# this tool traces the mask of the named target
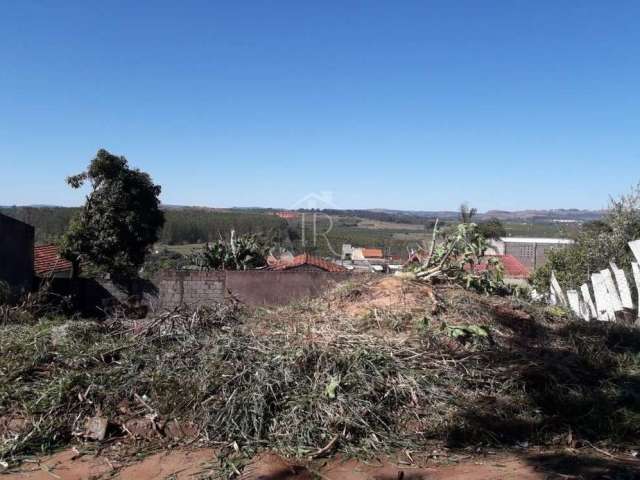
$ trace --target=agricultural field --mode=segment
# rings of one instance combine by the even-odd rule
[[[298,251],[308,250],[324,257],[339,253],[342,243],[350,243],[354,245],[384,248],[387,253],[404,256],[410,248],[430,238],[434,219],[421,218],[371,212],[369,217],[359,217],[354,215],[320,214],[317,218],[316,231],[319,235],[331,228],[324,238],[321,234],[314,245],[312,239],[312,215],[306,214],[305,245],[302,244],[302,231],[300,221],[296,220],[288,222],[274,215],[273,211],[261,209],[243,209],[221,210],[190,207],[173,207],[165,209],[166,223],[160,234],[159,245],[181,254],[188,254],[206,242],[228,237],[231,229],[235,229],[238,234],[258,234],[270,243]],[[2,207],[0,211],[5,214],[34,225],[36,229],[36,243],[58,242],[78,208],[56,207]],[[508,222],[503,223],[509,236],[521,236],[566,237],[574,235],[580,224],[565,224],[532,222]],[[441,227],[454,225],[455,221],[449,219],[440,223]],[[408,217],[410,222],[402,221]]]
[[[341,245],[346,242],[356,246],[361,246],[382,248],[386,253],[395,255],[406,256],[408,251],[418,245],[423,245],[431,240],[433,225],[433,221],[425,220],[424,224],[406,224],[352,217],[333,216],[329,219],[320,214],[316,219],[317,241],[315,245],[311,242],[313,230],[313,217],[306,215],[305,220],[305,236],[307,243],[305,247],[300,242],[302,226],[299,220],[289,222],[290,227],[289,231],[295,233],[296,241],[292,242],[298,250],[307,249],[323,256],[330,256],[340,253]],[[572,237],[577,231],[579,224],[568,224],[525,222],[504,222],[504,226],[508,236],[563,237]],[[452,229],[457,223],[453,221],[439,222],[439,229]]]
[[[196,243],[192,244],[184,244],[176,245],[160,244],[156,245],[155,250],[164,250],[186,256],[191,254],[203,248],[204,243]]]
[[[504,222],[503,224],[508,236],[533,237],[569,238],[573,238],[580,228],[580,223],[550,223],[528,222]]]

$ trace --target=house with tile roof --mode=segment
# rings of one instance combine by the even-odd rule
[[[347,269],[335,263],[305,253],[294,257],[290,260],[282,260],[271,265],[270,264],[269,270],[278,271],[321,271],[338,273],[339,272],[346,272]]]
[[[341,259],[344,260],[360,261],[371,260],[379,260],[384,259],[384,253],[382,249],[378,248],[354,247],[349,244],[342,244],[342,252]]]
[[[490,268],[489,259],[496,258],[502,264],[504,271],[504,276],[506,279],[525,280],[529,278],[531,271],[513,255],[506,254],[504,255],[486,255],[481,258],[481,263],[475,265],[474,270],[478,273],[488,270]]]
[[[508,237],[503,237],[499,239],[490,241],[492,252],[497,254],[510,255],[516,258],[527,268],[531,270],[541,267],[546,263],[549,253],[553,250],[565,247],[574,243],[574,240],[566,238],[554,238]]]
[[[47,245],[39,245],[34,247],[34,271],[37,276],[43,278],[72,278],[73,272],[73,267],[71,262],[61,257],[57,246],[52,243]]]

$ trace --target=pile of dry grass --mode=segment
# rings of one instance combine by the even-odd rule
[[[70,311],[70,299],[55,294],[50,291],[50,282],[47,281],[42,284],[39,289],[34,292],[29,292],[11,303],[9,295],[8,284],[5,288],[0,281],[0,326],[13,323],[17,323],[21,324],[37,322],[40,317],[47,316],[52,316]],[[6,292],[3,291],[6,287]]]
[[[273,448],[293,455],[313,455],[334,450],[364,456],[400,448],[419,451],[434,442],[458,445],[566,442],[568,433],[574,441],[633,443],[639,440],[640,334],[636,328],[613,324],[579,322],[554,316],[542,308],[453,289],[434,292],[443,308],[434,313],[430,296],[416,302],[408,313],[373,307],[370,313],[355,318],[333,307],[362,286],[351,285],[315,302],[249,314],[226,308],[170,311],[141,323],[100,323],[54,319],[31,325],[4,325],[0,334],[0,410],[5,421],[0,421],[0,456],[8,458],[65,444],[84,432],[86,419],[97,415],[109,419],[108,435],[129,437],[128,423],[142,416],[151,419],[157,441],[168,441],[171,421],[191,425],[203,441],[215,444],[236,443],[244,448]]]

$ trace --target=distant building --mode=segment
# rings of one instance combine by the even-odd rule
[[[72,278],[73,272],[73,267],[71,262],[60,257],[57,245],[50,244],[48,245],[39,245],[34,248],[34,271],[37,276],[43,278]]]
[[[276,271],[314,271],[339,272],[346,272],[347,269],[333,262],[327,261],[318,257],[312,256],[308,254],[302,254],[294,257],[290,260],[281,261],[270,266],[269,269]]]
[[[349,244],[342,244],[342,252],[341,259],[344,260],[358,261],[373,260],[380,260],[384,259],[384,254],[383,249],[377,248],[354,247]]]
[[[20,295],[32,289],[34,278],[34,228],[30,225],[7,216],[0,214],[0,279],[8,284],[14,295]]]
[[[366,259],[382,259],[384,258],[384,254],[382,249],[376,248],[362,248],[362,256]]]
[[[517,258],[508,254],[506,255],[486,255],[481,258],[481,262],[474,267],[476,273],[483,272],[490,268],[490,259],[495,259],[499,260],[503,267],[504,271],[504,275],[506,279],[528,279],[531,273],[531,271],[524,266]]]
[[[298,214],[297,212],[289,211],[279,211],[281,212],[276,212],[275,215],[281,218],[288,220],[294,220],[298,218]]]
[[[575,242],[571,239],[557,238],[512,237],[503,237],[498,240],[491,241],[491,253],[499,255],[511,255],[517,259],[528,269],[532,271],[544,265],[546,262],[548,254],[551,250],[562,248]]]

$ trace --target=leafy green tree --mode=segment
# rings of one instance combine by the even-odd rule
[[[487,239],[498,239],[506,236],[506,232],[505,228],[503,224],[499,219],[494,217],[484,222],[478,224],[478,229],[481,234]]]
[[[164,213],[159,209],[161,187],[153,183],[150,175],[137,169],[130,168],[125,157],[113,155],[104,149],[100,149],[86,171],[67,179],[68,184],[75,189],[87,182],[91,183],[91,190],[82,209],[74,217],[61,241],[62,255],[74,263],[76,270],[80,261],[88,261],[99,269],[110,273],[116,277],[134,277],[143,262],[150,246],[158,240],[159,232],[164,223]]]
[[[552,251],[548,256],[548,260],[544,266],[535,271],[532,279],[534,286],[542,291],[548,290],[551,272],[554,271],[560,283],[566,287],[576,287],[589,280],[592,274],[608,267],[611,260],[623,268],[627,268],[634,259],[628,245],[629,241],[640,239],[640,183],[629,194],[610,201],[609,210],[602,220],[584,224],[578,233],[575,243],[564,248]]]

